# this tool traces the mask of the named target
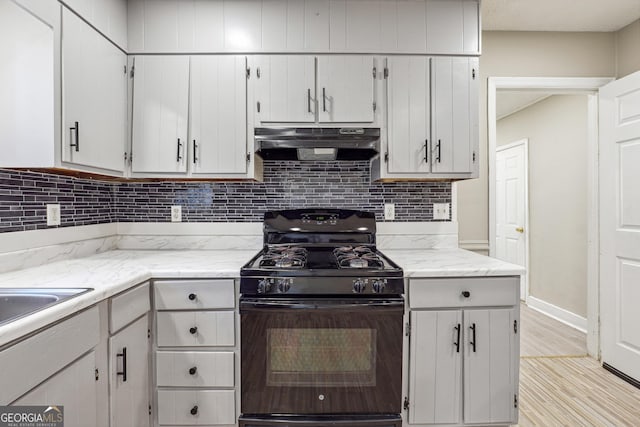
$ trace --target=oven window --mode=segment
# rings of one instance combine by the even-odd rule
[[[376,329],[334,329],[310,328],[306,329],[274,328],[267,330],[268,355],[267,362],[267,386],[296,386],[303,387],[310,386],[355,387],[374,387],[376,383]]]

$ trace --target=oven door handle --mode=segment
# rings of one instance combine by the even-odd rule
[[[369,308],[379,310],[381,309],[404,310],[404,300],[400,298],[381,299],[371,300],[367,299],[347,302],[341,301],[317,300],[289,300],[249,299],[240,301],[240,311],[258,311],[280,309],[309,310],[321,309],[338,310],[365,309]]]

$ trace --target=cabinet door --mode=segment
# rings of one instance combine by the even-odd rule
[[[221,174],[246,173],[247,167],[247,99],[246,56],[192,56],[191,60],[190,125],[190,138],[192,154],[193,173]]]
[[[517,356],[518,337],[513,325],[517,318],[516,309],[494,309],[492,310],[465,310],[464,315],[464,333],[465,339],[464,370],[465,374],[464,389],[464,423],[514,423],[517,409],[514,408],[514,400],[518,392],[517,377],[518,362]]]
[[[16,401],[11,405],[31,405],[64,406],[64,427],[85,427],[89,425],[97,425],[96,415],[97,405],[97,382],[95,378],[95,352],[91,351]]]
[[[62,60],[64,118],[62,160],[75,164],[121,172],[124,170],[124,157],[126,142],[127,81],[126,72],[127,56],[105,38],[63,7]]]
[[[409,386],[410,396],[409,423],[416,424],[459,424],[461,409],[461,361],[463,352],[462,331],[462,311],[452,311],[411,311],[410,368]]]
[[[407,57],[399,56],[389,58],[387,64],[388,71],[387,86],[388,132],[387,144],[388,158],[388,173],[430,173],[429,148],[431,103],[430,92],[430,59],[425,57]]]
[[[336,122],[369,123],[374,121],[375,115],[374,98],[375,80],[374,76],[375,58],[371,56],[332,55],[318,57],[318,70],[317,74],[318,86],[318,113],[319,122]]]
[[[251,109],[256,112],[258,122],[264,123],[275,122],[285,123],[290,122],[310,123],[315,122],[316,101],[315,96],[315,58],[311,56],[287,56],[271,55],[256,58],[254,70],[250,76],[256,87],[256,105]]]
[[[145,315],[113,336],[109,338],[110,372],[110,397],[111,403],[110,418],[112,427],[142,427],[149,426],[149,360],[148,315]]]
[[[185,173],[187,166],[187,126],[189,79],[189,56],[162,56],[137,56],[134,60],[135,74],[133,87],[132,172],[153,173]]]
[[[432,59],[432,75],[434,123],[432,129],[433,138],[431,142],[432,168],[433,173],[472,173],[477,167],[478,121],[478,65],[477,58],[453,57],[440,57]]]

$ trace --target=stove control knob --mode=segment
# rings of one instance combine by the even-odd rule
[[[356,279],[353,283],[353,292],[356,293],[362,293],[364,292],[366,287],[366,283],[360,279]]]
[[[258,286],[257,291],[260,294],[268,293],[269,292],[271,288],[271,284],[269,280],[267,279],[263,279],[258,282]]]
[[[385,289],[386,285],[386,281],[379,279],[377,279],[373,281],[372,286],[374,293],[383,293]]]
[[[279,293],[285,293],[289,291],[291,286],[292,279],[279,279],[277,284],[277,288]]]

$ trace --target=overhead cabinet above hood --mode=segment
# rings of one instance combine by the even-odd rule
[[[308,128],[255,128],[256,153],[266,160],[368,160],[379,154],[380,128],[326,128],[310,127]]]

